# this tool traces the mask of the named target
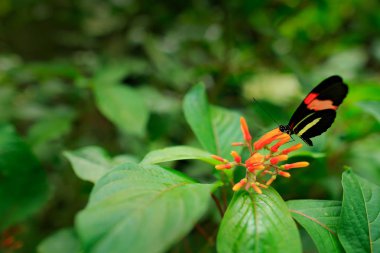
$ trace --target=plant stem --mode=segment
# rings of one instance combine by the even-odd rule
[[[212,193],[211,195],[216,205],[221,216],[222,219],[224,215],[224,212],[219,200],[216,196],[216,195]]]
[[[214,243],[212,237],[208,235],[208,233],[204,230],[200,224],[196,224],[195,227],[198,232],[206,239],[210,246],[211,244],[211,247]]]

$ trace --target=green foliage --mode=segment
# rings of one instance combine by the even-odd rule
[[[96,83],[94,86],[94,91],[97,105],[100,111],[122,131],[126,133],[134,134],[141,137],[145,134],[147,119],[148,121],[148,112],[147,107],[144,102],[139,96],[139,95],[134,89],[117,84],[101,83]]]
[[[104,150],[98,147],[86,147],[79,150],[73,152],[67,151],[64,154],[66,158],[70,161],[75,172],[78,177],[84,180],[87,180],[94,183],[106,173],[110,168],[110,159],[107,155]]]
[[[79,235],[86,251],[93,252],[163,252],[173,243],[182,238],[206,212],[209,205],[210,195],[213,185],[209,184],[198,184],[177,172],[172,171],[153,165],[125,164],[114,169],[96,183],[89,204],[77,217],[76,222]]]
[[[170,147],[153,151],[147,154],[141,162],[141,164],[153,164],[165,162],[169,161],[182,160],[190,159],[195,160],[200,160],[211,164],[215,164],[217,162],[211,158],[211,154],[203,150],[187,146],[176,146],[174,147]]]
[[[28,132],[28,141],[30,145],[35,146],[41,145],[48,142],[52,140],[58,139],[69,132],[71,127],[72,120],[72,116],[70,114],[58,113],[56,115],[42,119],[31,127]]]
[[[228,156],[230,151],[230,145],[234,140],[241,139],[240,134],[237,130],[240,126],[239,120],[240,114],[224,109],[212,106],[210,106],[207,100],[204,85],[198,84],[192,88],[192,90],[188,92],[184,99],[183,108],[186,119],[203,148],[212,153],[224,156]]]
[[[80,243],[76,235],[74,230],[71,228],[69,229],[62,229],[47,238],[42,242],[38,245],[37,252],[40,253],[53,253],[51,252],[60,253],[82,253]]]
[[[13,251],[3,247],[3,240],[8,233],[24,246],[14,252],[24,253],[35,252],[38,244],[39,252],[73,252],[83,246],[96,250],[112,240],[113,232],[102,225],[116,218],[99,214],[110,208],[127,221],[129,213],[122,208],[133,208],[141,203],[141,217],[147,214],[147,221],[162,222],[160,227],[150,229],[150,223],[138,230],[134,228],[127,233],[146,233],[143,246],[161,244],[153,250],[164,252],[215,252],[217,246],[248,239],[248,244],[237,244],[237,248],[251,247],[276,249],[283,243],[281,238],[265,241],[283,225],[264,226],[271,231],[260,240],[225,230],[218,234],[220,223],[225,227],[229,219],[239,223],[238,218],[230,216],[231,210],[242,216],[237,207],[242,201],[261,200],[270,195],[276,199],[275,217],[284,216],[290,225],[289,213],[310,234],[311,240],[301,232],[302,252],[341,252],[340,243],[346,252],[377,252],[378,202],[374,201],[379,187],[366,181],[380,182],[379,110],[380,92],[379,78],[380,42],[377,35],[380,28],[379,10],[380,2],[350,0],[342,2],[327,0],[314,2],[294,1],[201,1],[197,2],[161,1],[95,1],[1,0],[0,8],[0,124],[0,160],[0,252]],[[254,140],[277,125],[286,122],[307,92],[322,79],[333,74],[341,75],[349,87],[348,96],[338,110],[334,124],[326,133],[315,138],[315,147],[304,147],[290,158],[289,162],[304,160],[311,164],[308,168],[293,170],[290,179],[276,180],[263,196],[239,192],[233,197],[231,187],[247,173],[241,168],[221,172],[212,168],[219,162],[211,158],[212,153],[233,161],[229,151],[237,150],[245,161],[247,154],[239,147],[231,147],[231,142],[242,141],[239,122],[240,115],[244,115],[250,126]],[[161,183],[169,177],[189,184],[175,189],[186,192],[185,197],[171,190],[161,196],[165,201],[149,203],[132,194],[155,194],[125,178],[102,185],[131,162],[138,168],[158,168],[138,177],[165,189],[176,182]],[[107,192],[111,202],[102,203],[96,221],[90,219],[100,192],[113,187],[118,188],[115,192]],[[190,213],[189,218],[178,216],[184,226],[175,226],[173,212],[163,213],[162,205],[175,206],[176,215]],[[246,214],[243,221],[267,225],[271,220],[266,215],[254,222]],[[299,239],[282,248],[299,250]],[[350,166],[353,172],[344,172],[342,190],[340,179],[344,166]],[[128,203],[118,202],[117,196],[134,197]],[[97,241],[90,236],[100,231],[105,241]],[[178,203],[185,203],[191,210],[179,209]],[[118,251],[111,244],[104,252]],[[121,191],[127,186],[118,186],[125,181],[132,187]],[[284,208],[283,200],[288,200],[289,211]],[[159,211],[142,207],[156,205]],[[121,235],[117,240],[134,240]],[[76,215],[81,222],[73,225]],[[252,96],[261,103],[252,103]],[[89,228],[92,222],[100,227]],[[78,230],[82,240],[75,238]],[[159,163],[167,169],[153,165]],[[209,205],[209,198],[216,202]],[[152,172],[160,171],[160,177]],[[195,183],[190,177],[203,183]]]
[[[217,239],[217,252],[302,252],[300,238],[294,221],[293,221],[285,203],[279,195],[273,188],[269,188],[260,195],[256,193],[249,193],[245,191],[239,192],[235,194],[225,214],[220,226]]]
[[[380,101],[363,101],[359,103],[359,106],[365,111],[368,113],[372,114],[376,119],[376,120],[380,122]]]
[[[212,153],[218,153],[218,150],[216,142],[216,138],[212,122],[211,115],[211,110],[208,104],[206,95],[205,91],[205,87],[203,84],[199,84],[194,86],[190,92],[188,92],[184,99],[183,108],[186,119],[195,134],[200,142],[203,148]]]
[[[338,231],[339,238],[346,252],[377,252],[380,248],[380,241],[378,240],[380,233],[380,205],[380,187],[369,182],[368,181],[356,176],[352,171],[346,171],[343,175],[342,181],[344,192],[343,196],[342,209]]]
[[[319,200],[293,200],[286,203],[293,218],[302,225],[312,238],[320,253],[339,252],[344,252],[342,247],[338,239],[337,230],[341,208],[341,201]]]
[[[64,155],[71,163],[75,173],[80,178],[94,183],[106,173],[113,167],[119,164],[127,162],[133,162],[137,161],[132,157],[124,156],[117,156],[111,159],[104,149],[94,146],[88,146],[75,151],[65,151]]]
[[[0,216],[3,217],[0,227],[0,231],[16,223],[20,222],[38,211],[46,202],[49,195],[47,178],[45,173],[41,167],[38,161],[27,145],[15,132],[11,126],[0,126],[0,197],[1,201],[0,206]]]

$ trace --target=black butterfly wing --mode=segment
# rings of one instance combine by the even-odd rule
[[[331,126],[335,119],[336,115],[336,111],[334,110],[322,110],[308,115],[308,118],[297,125],[297,127],[293,129],[293,132],[309,145],[312,146],[312,142],[310,138],[320,135],[326,131]]]
[[[311,138],[321,134],[327,130],[332,124],[336,116],[336,111],[341,103],[342,103],[348,92],[348,86],[344,84],[342,78],[338,76],[331,76],[323,81],[312,90],[306,97],[290,119],[289,124],[290,129],[308,144],[312,146]]]

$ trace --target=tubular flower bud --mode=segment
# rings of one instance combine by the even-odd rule
[[[291,176],[290,173],[282,171],[280,171],[279,170],[278,175],[288,178]]]
[[[252,183],[251,186],[258,194],[262,194],[262,190],[255,184],[257,183]]]
[[[282,161],[284,161],[288,159],[288,156],[286,155],[280,155],[276,156],[270,159],[270,163],[274,165]]]
[[[265,165],[261,164],[253,166],[248,166],[247,169],[249,172],[253,172],[257,170],[261,170],[265,169]]]
[[[264,140],[270,139],[271,138],[275,136],[281,135],[283,133],[277,128],[274,129],[269,132],[265,134],[260,138],[258,138],[260,139],[255,142],[258,143],[259,143],[263,141]]]
[[[256,153],[251,156],[251,157],[247,159],[245,163],[247,167],[249,167],[259,165],[264,161],[264,157],[263,155],[259,153]]]
[[[264,184],[258,183],[257,184],[258,186],[262,188],[267,189],[268,187],[269,186]]]
[[[247,179],[245,178],[241,180],[239,181],[241,182],[239,182],[234,185],[232,189],[233,191],[237,191],[239,190],[246,185],[247,181]]]
[[[304,161],[305,162],[294,162],[296,163],[282,165],[282,166],[280,167],[284,169],[287,170],[294,168],[300,168],[309,166],[309,163]]]
[[[303,145],[300,143],[297,144],[292,146],[288,148],[283,150],[281,153],[283,154],[287,154],[293,151],[300,149]]]
[[[243,134],[244,140],[248,143],[250,143],[252,139],[251,135],[248,128],[246,121],[244,117],[240,117],[241,130]]]
[[[271,185],[272,183],[276,178],[276,176],[272,176],[266,183],[267,186]]]
[[[228,164],[220,164],[215,166],[216,169],[219,170],[230,169],[232,168],[232,164],[230,163],[226,163]]]
[[[212,158],[216,160],[221,162],[226,163],[228,162],[228,160],[216,155],[211,155]]]
[[[231,157],[232,155],[236,163],[239,163],[237,164],[241,163],[241,158],[239,154],[235,151],[231,151]]]
[[[286,143],[290,141],[289,140],[292,138],[287,134],[282,138],[280,139],[278,143],[277,143],[273,146],[270,148],[271,152],[277,152],[279,148],[280,147]]]
[[[259,140],[263,139],[267,139],[277,135],[284,134],[278,129],[280,128],[276,128],[272,130],[262,136]]]
[[[276,128],[274,129],[263,136],[257,141],[254,144],[255,151],[256,150],[262,149],[265,146],[270,144],[271,143],[275,140],[284,135],[283,134],[278,128]]]
[[[242,142],[234,142],[230,145],[235,146],[243,146],[246,145]]]

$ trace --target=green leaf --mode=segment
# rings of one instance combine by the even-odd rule
[[[203,84],[198,84],[189,91],[185,97],[183,105],[184,114],[187,121],[201,145],[209,152],[223,156],[228,156],[231,149],[231,143],[242,140],[240,129],[240,114],[218,107],[209,105],[206,96],[205,88]],[[239,152],[242,148],[234,148]]]
[[[211,118],[211,114],[205,91],[205,86],[202,84],[198,84],[191,89],[186,95],[184,99],[183,106],[185,117],[201,145],[208,151],[212,153],[216,154],[217,152],[216,140]]]
[[[28,143],[33,146],[36,146],[58,138],[65,134],[66,134],[70,131],[72,119],[73,119],[72,115],[63,115],[61,112],[60,115],[53,115],[39,121],[30,128],[28,132]]]
[[[338,239],[337,228],[340,216],[341,206],[341,201],[321,200],[291,200],[293,201],[286,201],[290,212],[294,219],[302,225],[312,238],[318,249],[319,253],[344,252],[344,251]]]
[[[341,217],[338,229],[338,236],[346,252],[380,252],[380,187],[369,182],[357,176],[350,170],[343,173],[342,181],[343,189],[343,197]]]
[[[123,132],[128,134],[132,134],[142,137],[145,133],[145,129],[149,115],[147,107],[144,101],[136,91],[130,87],[124,86],[118,84],[114,85],[106,83],[96,83],[94,86],[94,91],[97,105],[100,111]]]
[[[120,164],[127,162],[134,162],[134,158],[127,156],[117,156],[114,158],[112,160],[105,150],[99,147],[95,146],[89,146],[73,151],[65,151],[64,155],[70,162],[73,168],[76,175],[83,180],[89,181],[94,183],[106,173],[113,167]]]
[[[187,146],[174,146],[153,151],[147,154],[141,162],[140,164],[153,164],[165,162],[170,161],[181,160],[194,159],[203,161],[212,164],[218,164],[218,162],[211,158],[211,154],[203,150]]]
[[[240,128],[240,114],[217,106],[211,106],[211,116],[214,130],[216,138],[217,154],[223,157],[231,157],[230,153],[232,149],[231,142],[243,141],[242,134]],[[240,152],[242,148],[240,147],[233,147],[234,151]]]
[[[80,243],[73,229],[69,228],[71,229],[64,229],[60,230],[47,238],[41,242],[38,246],[37,251],[39,253],[78,253],[82,252],[81,249]]]
[[[284,253],[288,252],[293,253],[301,252],[301,244],[299,234],[296,225],[291,216],[285,203],[276,191],[272,187],[264,190],[262,195],[256,193],[244,191],[240,191],[235,194],[227,210],[221,223],[217,238],[217,249],[218,253],[231,252],[237,253],[242,252],[254,252],[258,253],[263,252],[269,252],[274,253],[279,252]]]
[[[38,211],[48,199],[48,186],[46,176],[39,163],[27,145],[16,134],[12,127],[8,126],[1,126],[0,131],[0,216],[2,220],[0,223],[0,231],[13,224],[22,220]]]
[[[159,113],[160,114],[171,113],[175,113],[180,111],[181,109],[181,104],[180,100],[176,97],[172,96],[168,96],[167,94],[162,91],[160,92],[157,88],[150,86],[145,85],[138,88],[139,93],[149,108],[150,111]]]
[[[110,168],[110,158],[106,152],[101,148],[94,146],[90,146],[79,149],[75,151],[65,151],[64,155],[70,162],[73,168],[76,175],[80,178],[87,181],[95,182],[107,172]]]
[[[379,123],[380,121],[380,101],[362,101],[358,103],[358,104],[362,109],[368,113],[372,114],[376,119]]]
[[[105,252],[109,253],[126,252],[163,252],[189,232],[197,221],[204,215],[209,205],[210,195],[213,185],[196,183],[176,171],[168,170],[155,165],[124,164],[114,169],[99,180],[94,187],[89,203],[85,209],[79,213],[76,219],[76,227],[86,252]]]

